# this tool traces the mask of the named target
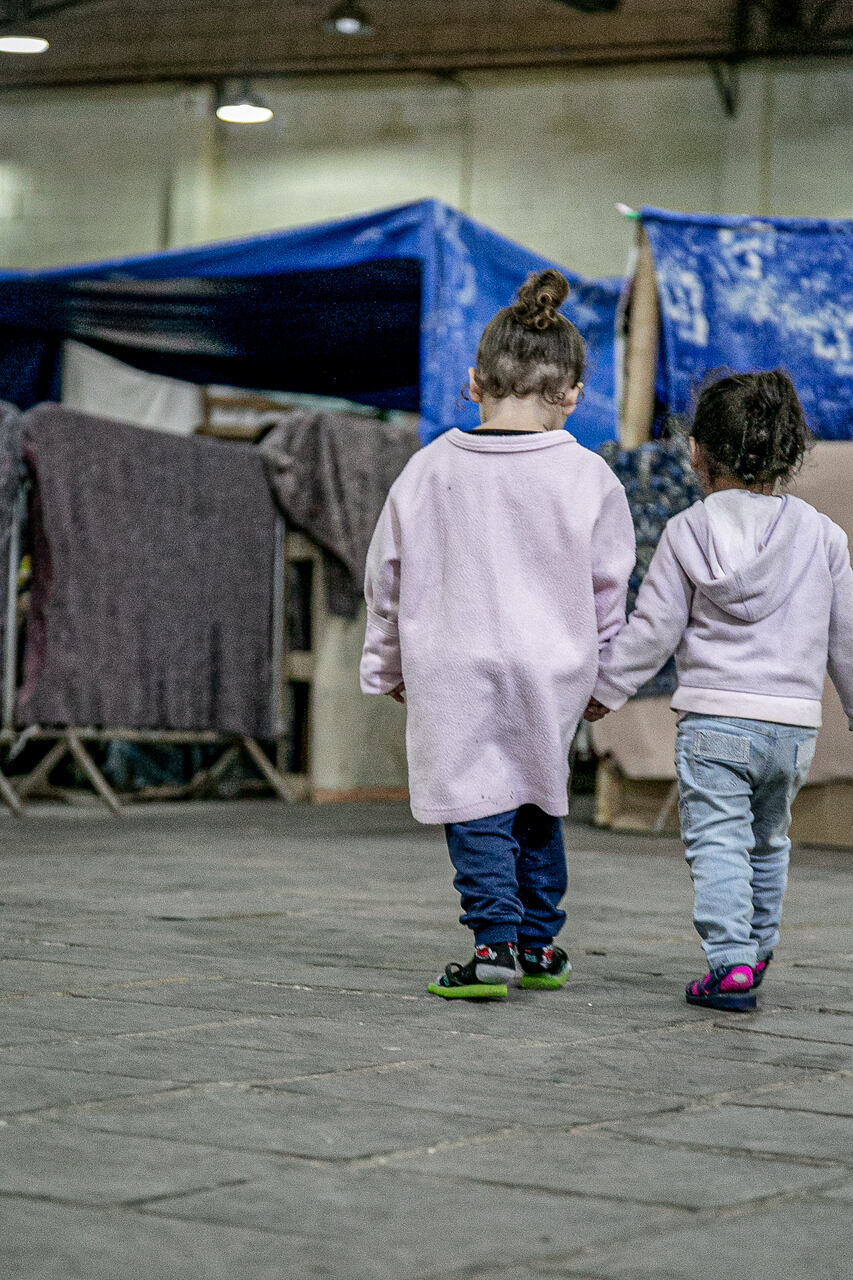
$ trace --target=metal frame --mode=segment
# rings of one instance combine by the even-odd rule
[[[277,769],[255,739],[245,735],[226,735],[214,731],[148,730],[76,728],[46,728],[32,725],[16,735],[4,730],[3,739],[17,752],[30,741],[54,742],[35,768],[12,783],[4,779],[9,795],[3,790],[3,797],[18,817],[23,814],[23,801],[29,796],[37,795],[68,800],[68,792],[49,784],[49,774],[69,753],[78,764],[95,792],[114,816],[121,816],[127,811],[119,795],[110,785],[86,748],[86,744],[125,741],[147,744],[169,744],[180,745],[207,744],[222,747],[222,754],[214,763],[198,773],[185,785],[170,785],[145,789],[144,798],[198,798],[210,792],[230,764],[245,752],[277,795],[287,803],[294,803],[305,798],[305,790],[298,779],[286,777]]]
[[[730,118],[736,117],[740,106],[739,70],[742,65],[755,59],[782,57],[789,60],[798,57],[848,56],[853,50],[853,23],[834,29],[829,24],[841,4],[841,0],[823,0],[807,22],[799,0],[733,0],[730,34],[730,50],[726,56],[709,61],[709,69],[725,115]],[[768,26],[767,33],[758,48],[752,46],[753,18],[756,12],[762,13]],[[851,47],[837,49],[821,44],[825,40],[846,43]]]
[[[709,64],[711,74],[725,114],[728,118],[735,118],[738,112],[740,100],[739,72],[740,64],[735,61],[720,62],[716,61]]]

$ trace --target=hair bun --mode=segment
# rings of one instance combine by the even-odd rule
[[[565,301],[569,294],[569,284],[566,278],[553,267],[540,272],[531,274],[519,289],[516,302],[511,309],[514,317],[524,328],[542,331],[555,325],[558,320],[558,309]]]

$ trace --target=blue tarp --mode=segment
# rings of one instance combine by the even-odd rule
[[[692,391],[706,372],[723,366],[734,372],[782,367],[789,371],[800,395],[809,425],[818,436],[829,439],[853,439],[853,221],[684,215],[647,207],[641,215],[653,252],[661,302],[667,408],[678,413],[690,408]]]
[[[72,336],[139,367],[191,380],[331,395],[374,405],[421,411],[424,441],[452,426],[474,426],[477,411],[458,400],[484,324],[510,299],[527,274],[553,264],[439,202],[427,201],[349,219],[224,243],[45,271],[0,273],[0,395],[24,407],[50,394],[59,341]],[[572,293],[564,309],[586,338],[590,357],[584,402],[572,420],[572,431],[590,448],[615,436],[614,331],[620,281],[585,281],[567,271]]]

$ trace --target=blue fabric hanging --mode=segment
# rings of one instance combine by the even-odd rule
[[[437,201],[429,200],[343,220],[223,243],[44,271],[0,273],[0,323],[10,356],[0,367],[0,395],[26,408],[44,395],[45,371],[60,338],[73,337],[140,368],[194,381],[325,394],[378,406],[420,411],[424,443],[452,426],[471,427],[478,421],[475,407],[458,401],[484,325],[513,295],[528,273],[553,264]],[[587,281],[566,271],[572,291],[564,310],[585,336],[591,360],[584,401],[572,419],[572,432],[590,448],[615,437],[614,332],[620,280]]]
[[[744,372],[781,366],[790,373],[803,403],[807,421],[816,435],[828,439],[853,439],[853,221],[684,215],[646,207],[640,214],[652,248],[660,293],[668,408],[675,413],[690,408],[692,390],[706,372],[721,367]]]

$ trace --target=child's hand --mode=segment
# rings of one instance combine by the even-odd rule
[[[584,713],[583,719],[589,722],[597,722],[610,713],[610,709],[602,704],[596,698],[591,698],[587,707]]]
[[[394,689],[388,691],[388,695],[396,702],[401,704],[405,704],[405,686],[402,680]]]

